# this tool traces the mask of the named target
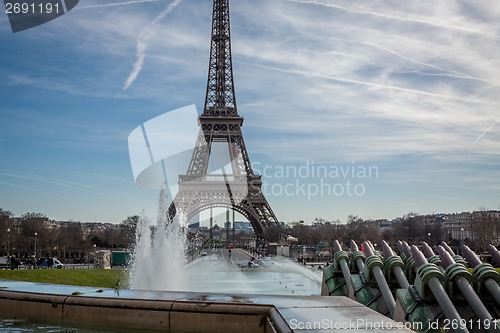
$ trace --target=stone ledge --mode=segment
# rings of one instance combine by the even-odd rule
[[[0,291],[0,314],[25,318],[36,322],[44,320],[70,326],[84,326],[126,328],[133,328],[141,330],[174,330],[178,332],[188,332],[193,331],[211,333],[226,331],[234,331],[248,333],[341,332],[348,330],[378,332],[381,322],[395,328],[396,322],[346,297],[334,296],[292,296],[225,294],[173,291],[123,290],[117,291],[113,289],[96,290],[88,287],[56,285],[2,280]],[[412,332],[405,328],[397,331]]]

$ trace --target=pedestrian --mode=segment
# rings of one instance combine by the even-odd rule
[[[18,269],[19,267],[19,260],[18,262],[16,258],[13,254],[10,258],[10,262],[11,270]]]

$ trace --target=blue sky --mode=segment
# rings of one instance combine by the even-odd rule
[[[421,213],[471,211],[479,208],[500,209],[500,63],[500,4],[497,0],[457,1],[231,0],[232,50],[238,112],[245,117],[243,132],[255,169],[265,174],[266,196],[280,221],[312,220],[316,217],[345,221],[350,213],[365,218],[391,218],[411,212]],[[0,13],[0,207],[16,213],[41,212],[54,219],[111,222],[118,223],[144,209],[149,215],[156,215],[158,192],[135,185],[128,154],[127,137],[137,126],[168,111],[195,104],[201,113],[205,95],[210,39],[212,0],[111,1],[81,0],[76,8],[54,21],[13,35],[5,13]],[[313,171],[328,170],[328,174],[316,177]],[[349,187],[357,193],[348,194]]]

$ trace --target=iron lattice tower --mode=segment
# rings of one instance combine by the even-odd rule
[[[241,130],[244,118],[238,115],[235,94],[232,65],[229,8],[229,0],[214,0],[213,7],[211,45],[206,96],[203,112],[199,119],[200,130],[186,174],[179,176],[179,190],[168,212],[169,219],[173,219],[178,208],[186,214],[188,219],[206,209],[216,207],[227,207],[239,212],[250,221],[257,235],[266,238],[266,229],[273,226],[279,226],[278,220],[275,215],[261,190],[262,184],[261,175],[256,175],[252,168]],[[214,142],[228,143],[230,166],[232,173],[208,174],[210,156]]]

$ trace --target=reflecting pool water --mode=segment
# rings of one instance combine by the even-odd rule
[[[75,326],[71,327],[30,321],[23,319],[7,317],[0,315],[0,333],[16,333],[20,332],[25,333],[139,333],[158,332],[143,329],[139,330],[103,328],[93,328],[79,327]]]
[[[187,291],[229,294],[293,295],[300,296],[319,295],[321,290],[322,270],[302,266],[282,257],[274,257],[258,262],[259,266],[255,268],[248,268],[248,262],[228,261],[219,251],[215,251],[188,264],[184,269],[184,276],[186,280]],[[12,318],[0,316],[0,332],[59,333],[115,333],[140,332],[136,330],[110,329],[93,329],[77,327],[66,327],[50,324],[36,323],[18,318]]]
[[[321,295],[322,270],[302,266],[282,257],[273,257],[267,260],[256,261],[260,267],[252,268],[245,267],[245,262],[231,262],[221,259],[221,255],[214,254],[198,259],[188,265],[185,271],[185,277],[188,282],[187,291],[227,293],[283,295],[299,295],[304,296]]]
[[[36,323],[27,320],[9,317],[2,317],[0,314],[0,332],[11,333],[17,332],[30,333],[98,333],[96,332],[105,333],[125,333],[125,331],[112,330],[98,329],[94,330],[81,328],[71,327],[64,327],[52,324]]]

